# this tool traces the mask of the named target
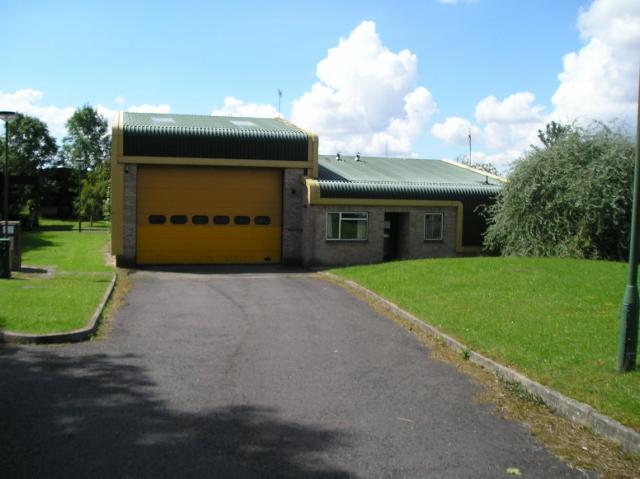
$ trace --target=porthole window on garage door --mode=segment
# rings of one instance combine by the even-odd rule
[[[181,225],[187,223],[188,219],[186,215],[171,215],[170,220],[171,224]]]
[[[229,224],[230,220],[229,216],[223,215],[217,215],[213,217],[213,223],[217,225],[225,225]]]
[[[265,226],[270,224],[272,219],[268,216],[256,216],[254,219],[254,223],[257,225]]]
[[[163,215],[150,215],[148,218],[149,223],[152,224],[156,225],[161,224],[165,224],[166,222],[166,217]]]
[[[201,225],[208,224],[209,220],[208,216],[206,215],[195,215],[193,216],[192,217],[192,223],[197,225]]]
[[[248,216],[235,216],[234,219],[234,223],[237,225],[248,225],[250,222],[250,217]]]

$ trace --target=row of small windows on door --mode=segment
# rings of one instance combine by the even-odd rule
[[[175,225],[184,225],[189,223],[189,219],[187,215],[171,215],[169,218],[169,223]],[[164,215],[153,214],[148,217],[149,224],[156,225],[162,225],[167,223],[167,217]],[[210,217],[206,215],[193,215],[191,218],[191,224],[198,225],[205,225],[210,224]],[[232,217],[225,215],[217,215],[212,217],[212,223],[215,225],[226,225],[230,224]],[[254,224],[260,226],[266,226],[271,224],[271,216],[256,216],[252,218]],[[251,216],[238,215],[233,217],[233,223],[237,225],[247,225],[251,224]]]

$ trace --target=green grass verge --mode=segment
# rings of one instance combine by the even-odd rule
[[[33,333],[64,332],[85,326],[96,308],[110,281],[113,273],[113,268],[104,264],[104,249],[109,236],[108,231],[84,231],[80,233],[67,228],[72,222],[55,221],[44,223],[40,231],[24,232],[22,244],[23,250],[22,263],[31,267],[54,270],[53,274],[14,272],[11,280],[0,280],[0,296],[2,304],[0,311],[0,328],[16,332]]]
[[[585,403],[640,431],[640,371],[620,375],[615,369],[619,328],[620,303],[626,282],[627,264],[610,262],[547,258],[456,258],[408,261],[335,269],[334,274],[356,281],[458,339],[473,349],[525,373],[531,378]]]

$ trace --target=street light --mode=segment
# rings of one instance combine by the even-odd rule
[[[5,242],[9,240],[8,216],[9,212],[8,203],[9,191],[8,193],[9,184],[8,177],[9,179],[8,162],[8,130],[9,122],[15,119],[18,115],[14,112],[8,111],[0,111],[0,117],[5,123],[5,150],[4,175],[4,206],[3,210],[4,222],[4,236]],[[4,247],[8,249],[2,254],[7,254],[6,258],[0,258],[1,260],[6,261],[3,268],[3,277],[10,278],[11,274],[9,266],[8,255],[10,254],[8,244]]]

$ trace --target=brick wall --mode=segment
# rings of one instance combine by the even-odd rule
[[[303,242],[302,247],[303,265],[345,265],[374,263],[383,261],[384,251],[384,213],[403,213],[398,230],[398,259],[456,256],[456,221],[457,209],[453,207],[383,207],[361,206],[317,206],[306,206],[303,213]],[[367,212],[369,217],[367,241],[326,241],[326,216],[327,212]],[[424,213],[443,213],[443,239],[439,241],[424,241]]]
[[[282,229],[282,264],[300,264],[302,260],[302,253],[303,209],[305,190],[304,186],[301,181],[301,177],[305,174],[303,169],[284,169],[283,176],[283,206]]]
[[[123,214],[123,255],[116,258],[118,266],[133,266],[136,262],[136,241],[137,219],[137,165],[133,164],[125,164],[124,183]]]

